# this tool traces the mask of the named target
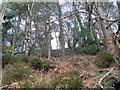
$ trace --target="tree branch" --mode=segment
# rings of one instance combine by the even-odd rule
[[[109,75],[110,75],[115,68],[114,66],[112,69],[111,67],[111,70],[104,75],[100,80],[98,83],[98,86],[99,84],[101,88],[104,88],[101,83],[102,83],[103,80]]]

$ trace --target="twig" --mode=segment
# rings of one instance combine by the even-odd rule
[[[84,72],[79,76],[82,77],[85,75],[86,71],[82,71]]]

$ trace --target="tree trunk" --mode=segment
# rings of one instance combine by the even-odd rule
[[[60,36],[59,34],[61,48],[62,57],[64,58],[65,54],[65,46],[64,33],[62,25],[62,18],[61,20],[62,14],[59,2],[57,3],[58,7],[58,12],[59,16],[58,20],[59,18],[59,24],[60,32]]]
[[[12,48],[12,56],[14,56],[15,45],[17,32],[17,21],[15,16],[14,26],[13,35]]]
[[[99,20],[102,26],[105,39],[105,43],[107,51],[111,53],[114,57],[115,58],[116,58],[117,53],[116,52],[115,47],[113,41],[112,43],[111,30],[109,28],[105,28],[109,25],[107,21],[103,19],[101,21],[101,17],[105,17],[106,19],[105,13],[99,3],[98,2],[97,9],[99,16],[100,14]],[[117,61],[116,61],[117,63],[119,62]],[[115,59],[115,60],[116,60],[117,59]]]
[[[82,48],[84,45],[83,41],[84,43],[85,41],[85,36],[86,36],[84,32],[84,28],[81,21],[78,9],[77,10],[76,5],[74,1],[72,5],[73,7],[73,11],[75,14],[76,20],[78,21],[81,31],[81,37],[80,35],[81,39],[79,41],[79,45],[81,51],[82,49]]]
[[[51,58],[51,33],[50,29],[51,31],[50,26],[50,13],[47,14],[49,14],[48,19],[48,60],[52,59]],[[49,9],[48,8],[48,10],[49,10]]]
[[[25,53],[26,55],[30,55],[31,45],[31,21],[32,23],[31,19],[32,15],[32,10],[34,3],[34,1],[30,7],[30,2],[28,5],[28,13],[26,25],[26,32],[27,30],[26,37],[26,44]]]

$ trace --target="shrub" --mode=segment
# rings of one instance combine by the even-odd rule
[[[2,79],[3,84],[9,84],[18,80],[25,79],[27,78],[30,73],[27,66],[25,66],[19,63],[14,63],[16,64],[9,64],[4,68],[3,73],[3,81]]]
[[[78,47],[74,48],[73,47],[73,52],[77,53],[78,54],[83,54],[83,49]]]
[[[14,57],[8,54],[3,56],[2,57],[2,67],[4,68],[7,64],[11,64],[15,62],[15,61]]]
[[[41,56],[44,57],[48,57],[48,51],[49,50],[45,49],[41,51]]]
[[[33,82],[29,80],[25,80],[20,83],[22,89],[23,88],[27,88],[25,89],[30,88],[33,88],[34,86]],[[30,89],[28,89],[28,90],[29,90]]]
[[[70,71],[72,72],[68,72],[60,75],[54,79],[53,80],[51,83],[54,88],[80,88],[82,85],[82,78],[80,78],[78,73],[75,71]]]
[[[38,70],[42,69],[43,65],[43,64],[42,60],[37,57],[30,56],[32,57],[29,58],[30,66],[32,66],[35,70],[40,69]]]
[[[35,82],[34,84],[34,88],[48,88],[46,89],[51,88],[50,84],[49,84],[45,82]]]
[[[47,70],[48,71],[51,66],[49,65],[52,64],[48,61],[45,61],[44,59],[43,66],[44,70],[46,71]]]
[[[17,61],[21,61],[27,63],[28,63],[29,59],[27,55],[25,55],[19,54],[21,55],[16,55],[15,58]]]
[[[95,62],[97,66],[101,68],[105,68],[109,67],[114,63],[114,59],[112,55],[108,52],[104,50],[104,51],[99,52],[97,55],[96,62]]]
[[[96,55],[99,49],[99,48],[95,43],[89,46],[86,46],[83,48],[83,52],[86,52],[84,53],[89,54]]]
[[[99,47],[95,44],[92,45],[88,48],[90,48],[90,52],[92,55],[96,55],[99,49]]]
[[[51,56],[55,57],[59,57],[60,55],[60,51],[58,50],[52,50],[51,52]]]
[[[2,65],[4,69],[4,66],[8,64],[12,64],[16,62],[23,62],[28,63],[29,60],[27,55],[23,55],[21,54],[13,56],[7,54],[7,55],[2,56]]]
[[[10,55],[5,55],[3,56],[2,57],[2,67],[5,68],[3,67],[9,63],[11,59]]]

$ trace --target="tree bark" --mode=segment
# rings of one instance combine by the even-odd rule
[[[108,22],[107,21],[103,19],[101,21],[101,17],[106,17],[105,14],[105,12],[104,12],[102,7],[101,7],[99,3],[96,4],[97,6],[96,5],[99,16],[99,22],[100,22],[102,26],[105,39],[105,43],[107,51],[111,53],[114,57],[116,62],[118,63],[118,61],[116,59],[117,54],[114,43],[113,43],[112,39],[111,32],[110,28],[105,28],[108,26]]]
[[[15,44],[16,40],[16,36],[17,28],[16,30],[17,26],[17,23],[16,18],[15,16],[14,26],[13,35],[12,48],[12,56],[14,56]]]
[[[31,26],[32,18],[31,20],[32,16],[32,10],[34,3],[33,1],[31,7],[29,2],[28,5],[28,13],[26,25],[26,32],[27,30],[26,37],[26,46],[27,44],[25,51],[26,55],[30,55],[31,45]]]
[[[50,60],[51,59],[51,29],[50,29],[50,13],[48,13],[48,60]],[[49,9],[48,9],[49,10]],[[49,12],[49,11],[48,11]]]
[[[62,14],[59,2],[57,3],[58,9],[59,18],[58,16],[59,22],[60,34],[59,36],[61,48],[62,57],[64,58],[65,54],[65,46],[64,33],[62,25],[62,18],[61,20]]]

